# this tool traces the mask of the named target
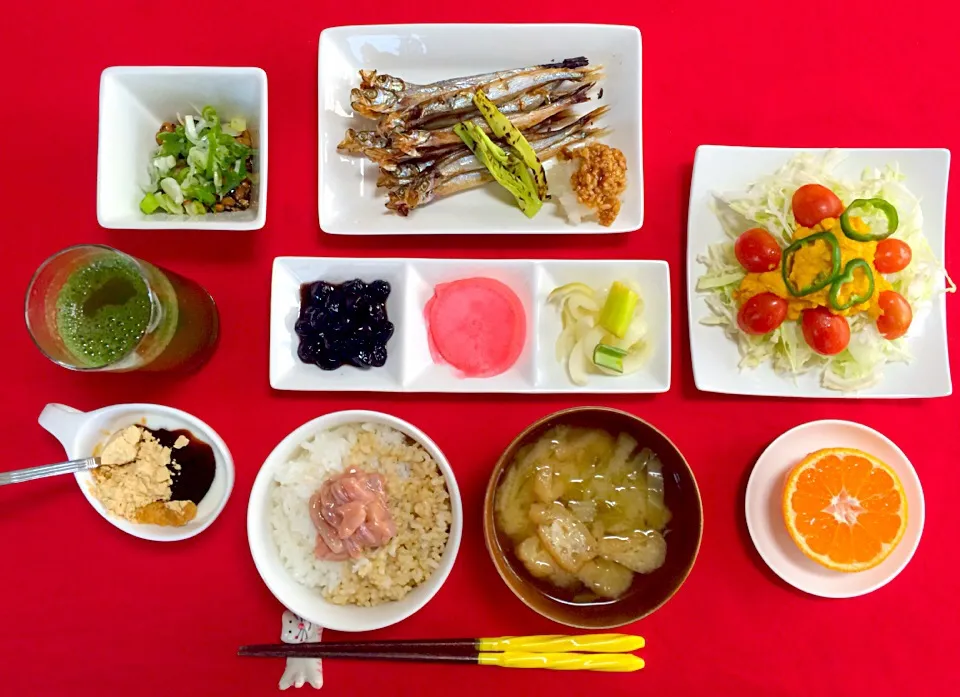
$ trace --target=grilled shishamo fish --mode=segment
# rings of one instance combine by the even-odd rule
[[[555,69],[551,68],[517,75],[420,102],[416,105],[407,109],[393,111],[380,117],[377,128],[380,133],[387,134],[400,130],[410,130],[438,117],[472,112],[475,108],[473,100],[477,90],[481,88],[489,100],[496,104],[509,101],[531,90],[555,83],[569,81],[585,83],[594,82],[600,79],[599,68]]]
[[[453,129],[459,123],[470,123],[491,135],[491,129],[473,101],[479,89],[528,141],[541,162],[551,159],[566,147],[577,148],[607,132],[593,124],[607,109],[603,106],[580,118],[572,107],[588,101],[597,81],[602,79],[601,67],[591,66],[584,56],[557,62],[450,79],[423,85],[372,70],[360,70],[361,86],[351,91],[351,103],[356,114],[376,122],[369,130],[348,129],[337,150],[342,153],[360,154],[380,167],[376,186],[389,189],[387,208],[401,216],[436,199],[491,182],[493,178]]]
[[[492,181],[492,177],[472,154],[457,157],[449,156],[445,160],[433,164],[409,182],[390,192],[386,207],[402,216],[408,215],[410,210],[424,205],[433,200]],[[589,127],[607,111],[607,107],[601,107],[561,129],[528,140],[541,161],[552,160],[563,148],[580,146],[607,133],[605,129]]]
[[[375,119],[392,111],[401,111],[412,108],[421,102],[470,89],[476,89],[489,83],[528,73],[545,70],[572,70],[588,66],[588,60],[584,57],[576,57],[557,62],[509,70],[448,79],[425,85],[417,85],[386,74],[378,75],[376,70],[368,71],[360,70],[361,86],[351,91],[351,104],[356,112],[369,118]]]

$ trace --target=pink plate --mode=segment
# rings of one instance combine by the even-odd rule
[[[761,455],[752,472],[746,489],[745,508],[747,526],[757,551],[769,567],[787,583],[810,594],[833,598],[846,598],[867,594],[883,586],[899,574],[910,560],[918,547],[924,523],[925,509],[922,488],[915,469],[906,456],[892,441],[873,429],[853,422],[838,420],[821,420],[800,425],[782,434]],[[790,537],[783,521],[781,501],[783,486],[790,470],[808,454],[820,449],[837,447],[857,448],[876,456],[896,471],[901,481],[907,498],[908,524],[903,538],[888,558],[874,568],[854,573],[837,572],[823,567],[804,555]]]

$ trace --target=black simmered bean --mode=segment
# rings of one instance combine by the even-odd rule
[[[386,305],[391,289],[389,282],[380,279],[368,284],[358,278],[339,284],[332,284],[323,280],[302,284],[300,313],[294,328],[299,338],[298,357],[303,363],[312,363],[324,370],[336,370],[345,364],[364,369],[383,366],[387,359],[387,343],[394,333],[394,325],[389,321]]]

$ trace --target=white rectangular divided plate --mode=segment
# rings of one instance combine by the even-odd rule
[[[312,257],[277,257],[274,262],[271,295],[270,348],[270,384],[274,389],[306,391],[375,391],[501,393],[655,393],[669,390],[671,373],[669,269],[666,262],[633,260],[571,261],[316,258]],[[555,357],[555,343],[562,327],[556,308],[545,303],[552,289],[577,280],[598,288],[608,287],[613,280],[633,278],[643,290],[644,312],[654,350],[648,365],[636,374],[620,377],[593,374],[585,387],[574,386]],[[423,312],[437,284],[472,277],[489,277],[500,281],[516,292],[524,307],[527,321],[527,342],[516,364],[504,374],[487,378],[462,378],[449,366],[435,364],[431,356]],[[323,371],[311,364],[304,364],[297,356],[298,338],[293,328],[299,313],[301,284],[322,280],[339,283],[356,278],[369,282],[380,279],[388,281],[393,288],[387,304],[388,315],[397,329],[387,345],[388,359],[385,367],[363,370],[347,365],[335,371]]]
[[[416,24],[337,27],[321,32],[318,62],[319,86],[319,227],[331,234],[396,234],[613,233],[637,230],[643,223],[643,176],[641,134],[641,35],[635,27],[606,25],[546,24]],[[375,69],[415,83],[429,83],[443,79],[540,64],[585,55],[593,65],[604,66],[603,97],[578,106],[583,113],[604,104],[611,110],[597,123],[613,131],[602,141],[623,151],[628,165],[628,184],[619,216],[610,228],[593,222],[572,226],[557,210],[558,204],[548,202],[533,220],[528,219],[493,184],[435,201],[403,218],[385,210],[386,192],[376,189],[377,167],[359,156],[339,154],[336,148],[348,128],[371,129],[374,122],[353,115],[349,90],[359,86],[359,69]]]
[[[800,152],[823,153],[823,148],[764,148],[702,145],[696,150],[688,219],[687,278],[688,311],[694,376],[697,387],[702,391],[764,396],[833,398],[902,398],[947,396],[952,390],[948,358],[944,294],[934,300],[929,312],[917,313],[908,335],[909,347],[915,359],[911,363],[886,365],[881,383],[851,394],[822,388],[818,373],[812,372],[794,379],[776,374],[769,365],[742,371],[737,368],[740,358],[736,343],[726,338],[721,328],[702,325],[699,321],[711,314],[701,294],[696,292],[696,283],[704,268],[695,259],[711,244],[725,239],[724,231],[709,205],[712,195],[740,191],[760,177],[773,172]],[[950,153],[942,149],[843,149],[846,158],[837,171],[844,178],[858,179],[865,167],[882,167],[897,162],[906,178],[905,183],[921,202],[925,235],[938,259],[944,260],[946,200]]]

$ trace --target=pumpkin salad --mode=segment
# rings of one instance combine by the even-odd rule
[[[880,382],[883,364],[911,360],[905,336],[912,325],[915,312],[929,305],[936,293],[956,290],[922,233],[922,216],[918,200],[907,190],[896,167],[866,172],[859,182],[845,183],[831,174],[838,155],[833,150],[822,157],[800,154],[774,174],[753,185],[741,197],[717,198],[717,213],[731,241],[714,245],[697,260],[708,268],[697,284],[713,314],[702,323],[722,326],[740,347],[741,368],[753,368],[769,361],[778,372],[792,376],[819,370],[823,387],[844,391],[861,390]]]

